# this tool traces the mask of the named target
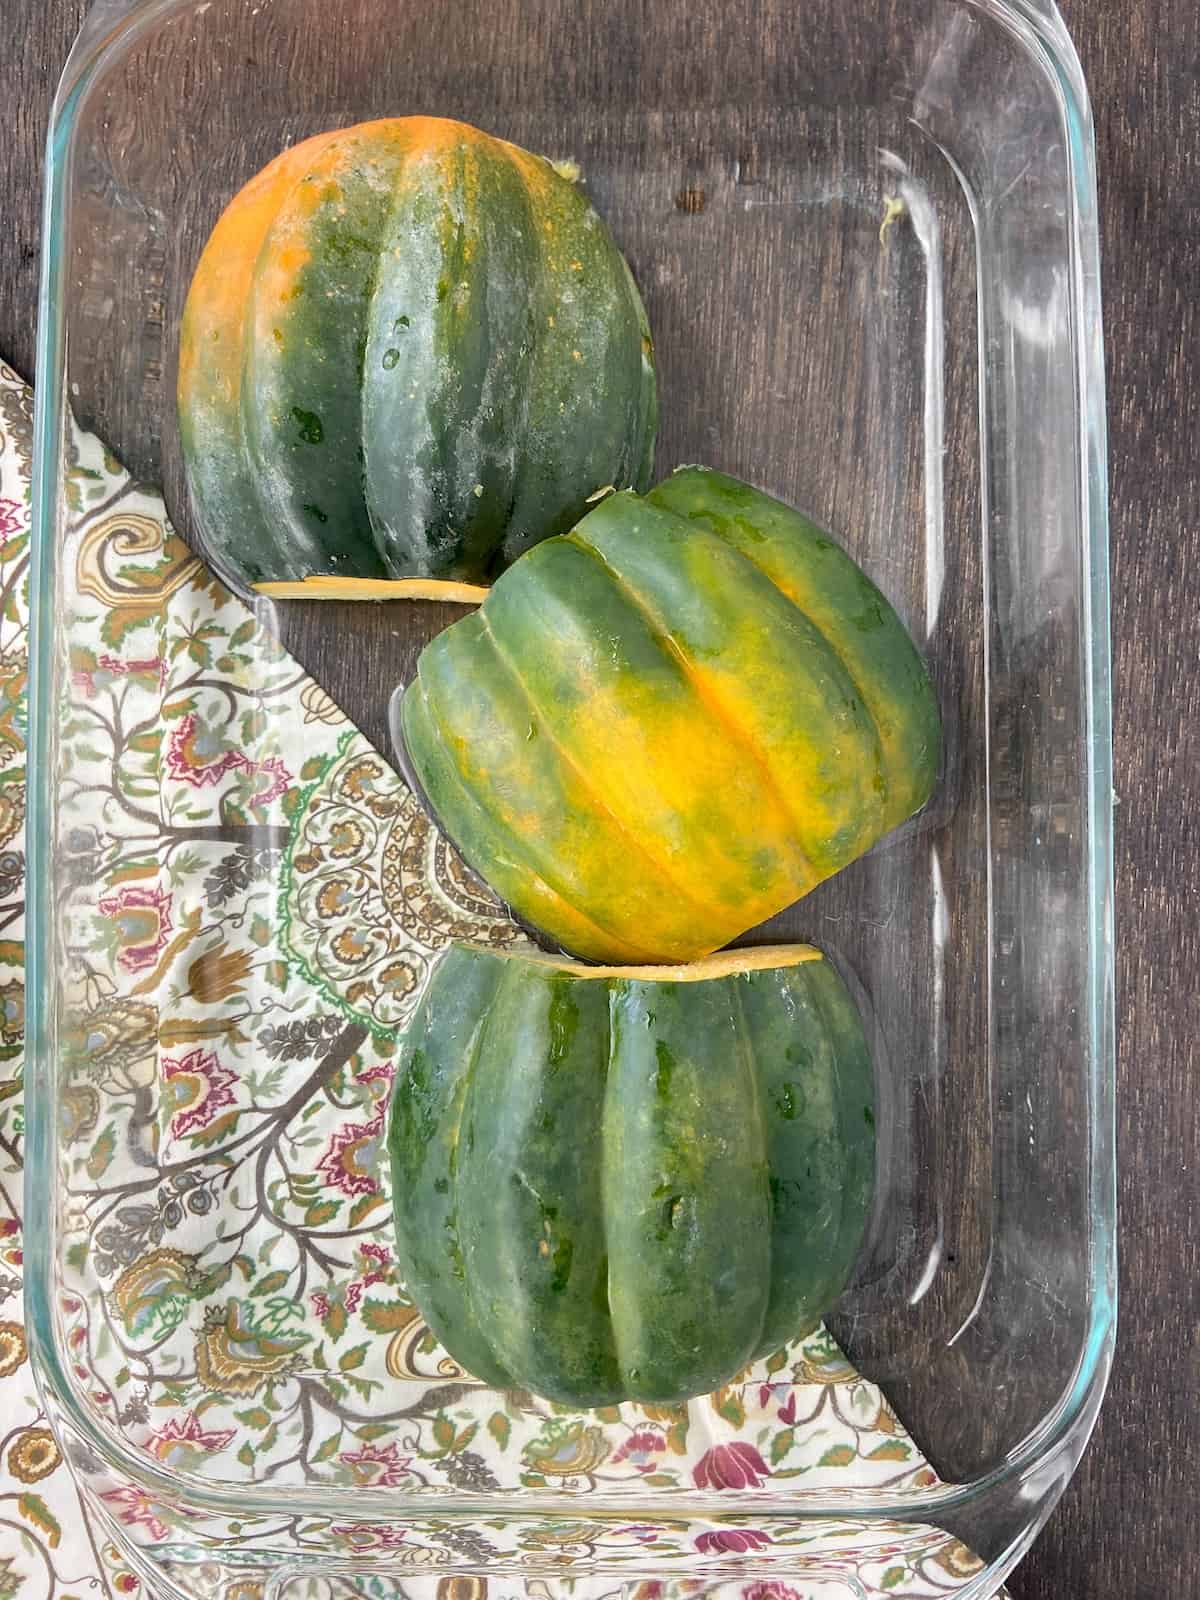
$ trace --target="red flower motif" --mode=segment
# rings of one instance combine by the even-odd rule
[[[118,676],[147,674],[154,674],[159,678],[160,684],[166,681],[167,671],[166,663],[161,656],[123,660],[109,653],[102,653],[98,659],[98,669]]]
[[[279,757],[271,757],[259,762],[247,764],[249,768],[259,775],[267,775],[271,780],[269,786],[256,792],[253,797],[254,803],[260,805],[267,805],[286,793],[292,782],[292,776]]]
[[[218,1109],[235,1104],[232,1086],[236,1081],[235,1073],[222,1067],[216,1055],[199,1046],[179,1058],[164,1057],[162,1061],[163,1075],[167,1085],[165,1099],[172,1114],[170,1130],[172,1138],[181,1138],[193,1129],[209,1125]]]
[[[402,1529],[387,1525],[352,1524],[348,1525],[333,1525],[332,1532],[340,1537],[343,1543],[358,1551],[365,1551],[384,1548],[393,1548],[404,1543],[405,1535]]]
[[[79,669],[70,674],[73,687],[87,698],[93,698],[97,690],[97,678],[105,687],[111,678],[138,674],[157,675],[160,685],[166,684],[167,666],[162,657],[123,660],[109,653],[99,655],[95,669]]]
[[[794,1389],[789,1392],[786,1402],[778,1411],[778,1419],[788,1425],[794,1424],[796,1417],[796,1395]]]
[[[244,772],[256,778],[264,775],[270,780],[265,788],[258,790],[253,796],[255,804],[266,805],[284,793],[292,783],[291,774],[278,756],[255,762],[239,751],[221,747],[222,739],[206,728],[198,727],[197,715],[193,712],[181,719],[169,738],[164,758],[167,774],[196,788],[215,787],[230,771]]]
[[[385,1448],[364,1442],[360,1451],[339,1453],[338,1460],[350,1467],[356,1486],[378,1486],[393,1487],[402,1485],[408,1480],[411,1457],[398,1455],[398,1445],[394,1441]]]
[[[359,1245],[358,1249],[364,1271],[361,1282],[365,1288],[375,1283],[387,1280],[391,1276],[392,1258],[390,1250],[385,1246],[369,1242]]]
[[[699,1534],[695,1540],[696,1549],[703,1553],[741,1553],[762,1548],[772,1542],[768,1534],[752,1529],[713,1529]]]
[[[662,1451],[665,1447],[665,1442],[661,1434],[653,1430],[641,1430],[633,1433],[620,1445],[611,1458],[613,1463],[629,1459],[640,1471],[649,1471],[654,1464],[652,1457],[654,1453]]]
[[[193,712],[187,714],[170,734],[165,755],[167,775],[183,781],[196,788],[213,787],[231,770],[244,770],[249,764],[245,754],[231,749],[217,750],[211,748],[214,738],[206,729],[197,734],[197,715]]]
[[[144,1525],[155,1540],[167,1539],[170,1530],[157,1514],[158,1507],[143,1490],[130,1486],[102,1492],[99,1498],[116,1506],[119,1520],[127,1525]]]
[[[756,1488],[771,1474],[759,1451],[740,1440],[729,1443],[715,1446],[703,1455],[694,1468],[693,1477],[697,1487],[718,1490]]]
[[[9,536],[24,530],[24,507],[17,502],[6,499],[0,499],[0,546],[7,542]]]
[[[357,1073],[356,1081],[360,1083],[368,1083],[376,1081],[380,1081],[389,1086],[395,1077],[396,1063],[384,1061],[377,1063],[368,1069]]]
[[[183,1421],[173,1417],[162,1427],[151,1431],[149,1450],[161,1460],[170,1464],[178,1457],[186,1458],[187,1450],[215,1452],[225,1449],[234,1438],[237,1430],[205,1430],[196,1414],[193,1410]]]
[[[777,1581],[761,1581],[747,1586],[742,1590],[743,1600],[803,1600],[802,1596],[792,1588],[776,1580]]]
[[[114,921],[121,948],[117,961],[126,972],[131,973],[153,966],[173,931],[171,916],[172,896],[164,889],[125,885],[115,894],[101,898],[98,903],[99,912]]]
[[[384,1114],[383,1109],[368,1123],[346,1124],[332,1135],[328,1149],[316,1166],[326,1185],[336,1188],[349,1197],[375,1192],[378,1187],[376,1173],[379,1157],[379,1145],[383,1130]]]
[[[795,1392],[793,1384],[790,1379],[761,1384],[759,1388],[759,1408],[766,1409],[772,1402],[781,1406],[780,1414],[782,1418],[783,1410],[791,1409],[792,1415],[784,1420],[794,1421]]]
[[[350,1315],[358,1310],[364,1293],[373,1284],[389,1280],[392,1274],[392,1256],[387,1247],[373,1242],[358,1245],[359,1276],[343,1287],[337,1287],[329,1293],[321,1291],[311,1294],[309,1298],[315,1315],[322,1321],[326,1321],[336,1303]]]

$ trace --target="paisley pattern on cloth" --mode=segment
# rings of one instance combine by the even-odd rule
[[[169,1496],[116,1473],[87,1441],[69,1440],[73,1477],[34,1390],[22,1314],[24,753],[31,398],[18,376],[0,365],[0,1417],[0,1600],[127,1595],[148,1586],[142,1559],[222,1600],[260,1600],[265,1553],[324,1554],[405,1571],[404,1594],[461,1600],[516,1594],[515,1580],[460,1574],[507,1560],[531,1600],[618,1594],[649,1600],[697,1593],[696,1558],[754,1560],[754,1582],[725,1567],[738,1600],[822,1600],[977,1593],[981,1562],[948,1534],[915,1524],[802,1523],[755,1514],[755,1491],[873,1486],[916,1492],[937,1482],[878,1389],[860,1378],[821,1329],[700,1402],[574,1413],[522,1393],[499,1394],[473,1382],[434,1341],[395,1273],[382,1142],[397,1040],[437,952],[457,936],[501,946],[522,936],[429,824],[400,778],[249,612],[173,536],[158,495],[134,484],[98,440],[76,433],[67,488],[73,517],[63,551],[75,595],[59,728],[60,1130],[58,1185],[64,1238],[59,1309],[73,1380],[98,1430],[180,1486]],[[188,1504],[187,1486],[199,1482],[324,1486],[356,1496],[353,1516],[230,1520]],[[463,1523],[437,1517],[437,1489],[497,1494],[518,1489],[573,1496],[577,1515]],[[645,1524],[654,1496],[729,1495],[730,1516]],[[588,1516],[589,1495],[628,1496],[629,1520]],[[436,1491],[398,1524],[388,1505],[396,1491]],[[349,1579],[312,1577],[307,1594],[363,1593]],[[401,1595],[394,1577],[371,1579],[380,1596]]]

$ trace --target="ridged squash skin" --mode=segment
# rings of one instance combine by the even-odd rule
[[[479,610],[445,630],[422,651],[416,679],[393,704],[393,733],[408,773],[463,856],[520,917],[560,948],[587,959],[616,962],[689,961],[719,948],[804,895],[917,810],[932,791],[940,759],[940,726],[934,692],[922,658],[886,598],[833,539],[798,513],[745,483],[703,468],[689,466],[641,497],[626,491],[607,497],[568,534],[534,548],[490,589]]]
[[[442,957],[406,1035],[392,1095],[389,1146],[399,1262],[410,1292],[445,1349],[475,1378],[584,1407],[634,1400],[674,1402],[713,1391],[743,1367],[812,1328],[842,1292],[861,1244],[874,1181],[874,1077],[860,1019],[844,983],[828,961],[808,946],[734,952],[685,968],[595,968],[540,955],[455,945]]]
[[[377,580],[417,577],[484,583],[536,541],[568,530],[601,486],[648,484],[656,424],[656,391],[650,332],[634,281],[608,230],[577,187],[541,158],[459,122],[412,116],[367,123],[317,136],[284,152],[246,185],[221,216],[195,272],[182,323],[178,393],[180,429],[193,507],[210,560],[241,585],[324,576]]]

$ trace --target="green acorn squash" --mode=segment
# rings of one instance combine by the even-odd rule
[[[940,735],[935,696],[922,658],[887,600],[833,539],[793,510],[740,481],[700,468],[685,468],[643,498],[627,492],[610,495],[565,536],[540,544],[499,579],[476,612],[443,631],[421,653],[416,680],[393,703],[393,734],[410,778],[463,856],[526,923],[578,957],[614,962],[686,961],[713,951],[782,909],[862,853],[926,802],[938,771]]]
[[[874,1175],[874,1081],[862,1025],[845,985],[821,953],[806,946],[743,950],[684,967],[596,968],[541,955],[455,945],[442,957],[405,1038],[395,1080],[388,1135],[399,1260],[408,1288],[435,1334],[467,1372],[498,1387],[523,1387],[557,1401],[592,1407],[630,1399],[670,1403],[713,1391],[743,1367],[812,1328],[841,1294],[861,1244]]]
[[[181,435],[193,507],[207,553],[222,575],[284,595],[348,598],[430,593],[428,579],[484,584],[531,543],[571,528],[598,487],[648,483],[656,423],[655,375],[648,326],[634,281],[608,230],[576,186],[538,156],[458,122],[410,116],[320,134],[284,152],[245,186],[221,217],[196,270],[182,324],[178,394]],[[427,580],[408,587],[382,581]]]

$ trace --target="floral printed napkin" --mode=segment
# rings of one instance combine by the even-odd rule
[[[937,1481],[878,1390],[858,1377],[823,1331],[770,1359],[712,1398],[680,1407],[622,1407],[582,1414],[475,1385],[435,1343],[395,1276],[380,1150],[396,1040],[438,951],[455,936],[503,944],[520,935],[434,832],[400,779],[260,624],[172,534],[158,495],[134,484],[94,437],[76,435],[70,485],[76,515],[65,551],[79,598],[62,735],[67,979],[63,1114],[73,1242],[66,1252],[63,1306],[68,1344],[98,1421],[150,1459],[216,1481],[382,1488],[629,1490],[641,1498],[681,1488],[744,1492],[774,1481],[919,1489]],[[79,1495],[32,1386],[22,1319],[21,1245],[24,759],[31,393],[0,364],[0,1600],[128,1594],[145,1585],[113,1534],[169,1558],[201,1537],[131,1483]],[[897,1523],[868,1538],[847,1525],[758,1526],[740,1494],[738,1524],[688,1527],[689,1552],[788,1556],[788,1582],[744,1584],[744,1600],[977,1594],[981,1563],[943,1532]],[[645,1569],[680,1556],[662,1529],[585,1519],[478,1533],[471,1545],[367,1520],[321,1528],[321,1545],[419,1567],[466,1554],[477,1564],[547,1557],[564,1578],[600,1558]],[[620,1579],[579,1579],[577,1594],[618,1593]],[[244,1572],[235,1587],[256,1600],[264,1588]]]

